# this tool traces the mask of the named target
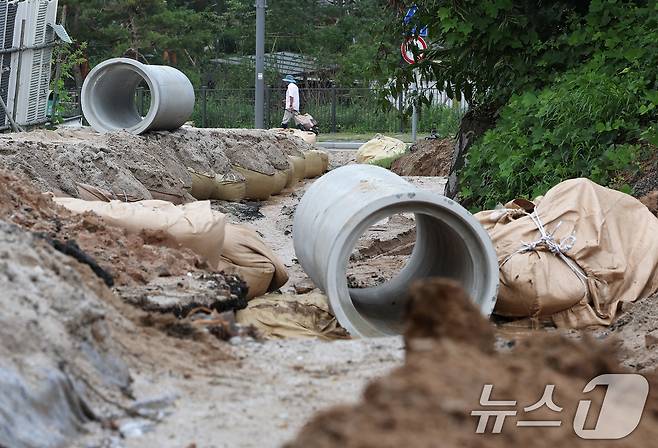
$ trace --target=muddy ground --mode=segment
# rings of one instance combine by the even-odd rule
[[[216,277],[192,254],[170,246],[157,235],[142,235],[134,240],[90,216],[74,217],[49,205],[47,198],[22,191],[21,181],[5,176],[0,216],[8,222],[0,224],[0,260],[11,258],[14,268],[6,270],[7,261],[0,262],[0,279],[12,284],[17,275],[36,285],[21,301],[19,307],[3,309],[3,355],[0,367],[22,368],[23,360],[12,347],[29,338],[29,331],[17,326],[11,313],[30,313],[40,336],[23,349],[35,351],[33,365],[56,372],[65,371],[86,384],[85,390],[70,392],[64,378],[61,389],[76,400],[83,396],[90,411],[71,416],[69,429],[53,439],[53,446],[96,447],[275,447],[294,440],[307,422],[314,420],[293,446],[384,446],[375,433],[408,426],[409,430],[448,427],[452,446],[463,445],[459,430],[467,427],[470,438],[475,424],[460,401],[459,390],[485,379],[477,373],[484,368],[503,379],[510,392],[516,383],[516,372],[521,371],[526,387],[518,398],[538,398],[528,385],[538,375],[559,382],[570,392],[580,386],[568,378],[575,368],[583,378],[601,366],[616,366],[616,359],[629,370],[653,373],[658,367],[658,298],[649,298],[627,306],[613,327],[585,332],[565,332],[566,340],[580,345],[585,333],[594,338],[591,344],[607,342],[610,348],[589,353],[577,344],[544,342],[544,336],[557,336],[557,330],[509,326],[492,327],[467,318],[460,322],[488,340],[485,347],[461,339],[456,329],[425,350],[434,354],[407,357],[402,337],[322,342],[311,340],[262,341],[248,332],[227,334],[223,341],[213,333],[152,312],[139,298],[144,289],[171,296],[201,289],[214,282],[225,300],[239,300],[240,286],[232,278]],[[230,221],[251,224],[288,267],[291,279],[282,292],[308,292],[315,287],[296,260],[292,244],[292,221],[297,204],[312,181],[306,181],[264,203],[248,202],[240,204],[213,201],[213,208],[228,214]],[[350,259],[349,280],[354,287],[372,286],[386,280],[404,265],[414,245],[414,216],[398,214],[372,226],[357,245]],[[37,234],[46,232],[63,240],[74,235],[83,251],[92,255],[115,284],[110,288],[92,267],[68,258]],[[49,279],[60,279],[80,287],[54,291],[59,301],[52,309],[39,304],[39,295],[48,294]],[[408,178],[419,187],[441,193],[446,183],[441,177]],[[331,168],[354,162],[354,151],[330,151]],[[550,365],[559,346],[575,361],[559,366]],[[408,398],[411,408],[405,417],[406,408],[376,410],[383,403],[396,403]],[[404,431],[390,434],[389,446],[412,441]],[[536,339],[543,340],[523,350],[523,361],[513,360],[516,348]],[[432,439],[418,440],[428,447],[445,434],[430,432]],[[508,446],[528,444],[531,439],[503,439]],[[35,383],[43,378],[43,372],[32,367],[28,370]],[[359,407],[342,407],[314,419],[315,414],[337,405]],[[70,297],[77,293],[92,302],[71,302]],[[399,369],[388,378],[366,387],[370,382]],[[61,362],[66,361],[70,368],[61,370]],[[76,442],[61,442],[71,435]],[[47,270],[38,262],[47,260]]]

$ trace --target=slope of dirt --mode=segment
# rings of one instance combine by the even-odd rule
[[[26,180],[0,169],[0,219],[5,219],[30,231],[42,234],[49,239],[63,242],[74,241],[104,269],[111,275],[117,285],[144,284],[158,276],[185,275],[189,272],[207,268],[206,263],[189,250],[181,248],[166,247],[173,244],[161,235],[154,233],[144,233],[140,235],[128,234],[119,228],[108,226],[98,216],[91,214],[75,215],[58,206],[47,196],[38,192]]]
[[[103,413],[100,405],[105,405],[93,391],[101,391],[102,396],[118,400],[130,393],[131,380],[128,368],[121,356],[121,347],[110,336],[108,321],[112,321],[128,332],[133,326],[105,303],[113,300],[112,293],[87,267],[59,253],[40,237],[0,220],[0,335],[0,446],[15,447],[58,447],[67,445],[66,440],[80,432],[84,423],[97,418]]]
[[[593,442],[576,437],[572,424],[579,399],[592,399],[592,409],[600,409],[604,393],[599,389],[586,395],[581,391],[589,381],[600,374],[624,372],[615,359],[614,350],[591,340],[576,341],[559,336],[538,335],[526,340],[509,353],[499,354],[493,351],[493,333],[489,324],[470,303],[458,286],[450,282],[434,280],[412,288],[413,302],[406,338],[407,352],[406,365],[385,378],[372,382],[365,391],[362,401],[355,406],[341,406],[318,414],[287,447],[394,447],[405,446],[426,447],[439,446],[499,447],[522,446],[547,447],[566,446],[570,447],[591,446]],[[653,447],[658,433],[658,379],[655,374],[647,377],[652,387],[640,426],[628,437],[608,444],[597,441],[597,446],[636,447]],[[487,428],[487,434],[475,434],[479,418],[470,414],[472,410],[517,410],[517,415],[507,417],[500,434],[491,435],[492,421]],[[481,394],[485,384],[493,384],[492,400],[516,400],[515,405],[495,409],[479,406]],[[533,411],[523,410],[539,401],[547,385],[554,385],[553,402],[563,410],[556,412],[545,406]],[[527,420],[551,420],[564,421],[560,427],[516,427],[518,422]],[[463,302],[460,306],[436,307],[438,299]],[[624,413],[623,407],[615,412]],[[430,314],[421,311],[434,310]]]
[[[410,148],[410,152],[394,162],[390,170],[401,176],[447,176],[449,175],[455,142],[451,139],[435,139],[433,140],[423,140],[419,141]]]
[[[193,200],[189,193],[192,183],[188,168],[213,175],[231,174],[238,178],[242,177],[231,169],[231,164],[272,175],[275,169],[284,170],[290,166],[286,155],[299,155],[313,147],[297,137],[266,130],[206,129],[184,127],[174,132],[161,132],[137,136],[124,132],[98,134],[87,128],[50,131],[42,130],[0,136],[0,166],[23,174],[34,182],[40,190],[78,197],[78,183],[88,184],[109,191],[120,198],[126,197],[132,200],[159,198],[163,195],[185,202]]]

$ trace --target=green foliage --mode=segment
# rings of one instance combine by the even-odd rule
[[[421,1],[424,14],[419,20],[431,20],[435,46],[421,66],[422,76],[442,82],[455,97],[460,97],[460,92],[476,106],[485,105],[499,107],[499,116],[495,127],[470,149],[466,165],[462,172],[462,196],[472,209],[489,208],[515,197],[532,197],[544,193],[555,184],[568,178],[584,176],[606,185],[630,191],[618,178],[618,172],[635,167],[643,142],[658,143],[658,79],[658,7],[656,1],[593,0],[589,2],[561,1],[554,2],[499,0],[473,1]],[[409,79],[409,73],[403,73],[397,81],[401,89]]]
[[[88,43],[88,56],[92,66],[108,58],[128,55],[153,64],[167,63],[176,66],[186,72],[197,86],[206,83],[206,74],[215,79],[217,86],[240,88],[254,87],[253,68],[218,66],[212,63],[212,59],[237,55],[253,55],[255,51],[255,0],[62,0],[59,5],[68,7],[67,29],[79,41]],[[268,2],[266,21],[266,52],[289,51],[317,57],[321,65],[326,67],[339,66],[335,80],[340,84],[351,85],[355,81],[363,85],[388,75],[382,68],[387,57],[399,60],[396,48],[397,36],[386,29],[392,14],[386,6],[386,0],[355,0],[335,2],[312,0],[274,0]],[[267,78],[268,84],[277,85],[279,74],[270,74]],[[169,53],[176,55],[175,62],[164,56]]]
[[[56,72],[56,76],[52,79],[50,88],[54,93],[53,108],[51,116],[51,123],[56,124],[61,123],[64,115],[67,111],[67,106],[71,101],[70,92],[65,89],[66,80],[74,80],[74,67],[84,62],[85,58],[86,43],[78,44],[79,43],[67,44],[62,43],[54,48],[53,55],[53,60],[57,68]]]

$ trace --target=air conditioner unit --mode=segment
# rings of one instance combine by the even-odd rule
[[[12,103],[15,93],[15,87],[16,71],[12,69],[12,62],[14,53],[5,51],[10,51],[14,46],[14,34],[18,5],[18,1],[14,1],[0,0],[0,49],[4,51],[0,58],[0,96],[7,106],[9,103],[9,98],[12,97]],[[9,122],[5,114],[0,111],[0,130],[9,127]],[[9,80],[13,77],[13,83]]]
[[[58,0],[30,0],[16,1],[0,0],[0,33],[3,44],[3,51],[1,63],[2,81],[0,93],[7,106],[8,110],[19,125],[26,126],[41,124],[47,122],[47,113],[52,56],[55,38],[55,24]],[[2,116],[0,123],[7,127],[7,118]],[[7,72],[9,76],[5,79]]]

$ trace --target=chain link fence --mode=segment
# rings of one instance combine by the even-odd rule
[[[300,89],[302,113],[309,113],[318,121],[321,133],[405,133],[411,131],[410,118],[400,113],[401,100],[391,99],[389,110],[384,110],[376,91],[366,88],[313,88],[311,89]],[[255,89],[212,89],[202,88],[195,90],[196,98],[195,108],[191,119],[198,127],[239,128],[254,128]],[[419,132],[429,133],[434,130],[441,135],[448,135],[454,133],[466,109],[461,103],[454,103],[443,94],[437,90],[431,92],[433,99],[431,106],[423,106],[419,111]],[[265,89],[265,126],[271,128],[280,126],[284,111],[285,89]],[[150,93],[148,89],[138,88],[136,93],[135,104],[139,113],[146,116],[150,102]],[[80,115],[79,92],[73,91],[68,93],[64,116]]]

